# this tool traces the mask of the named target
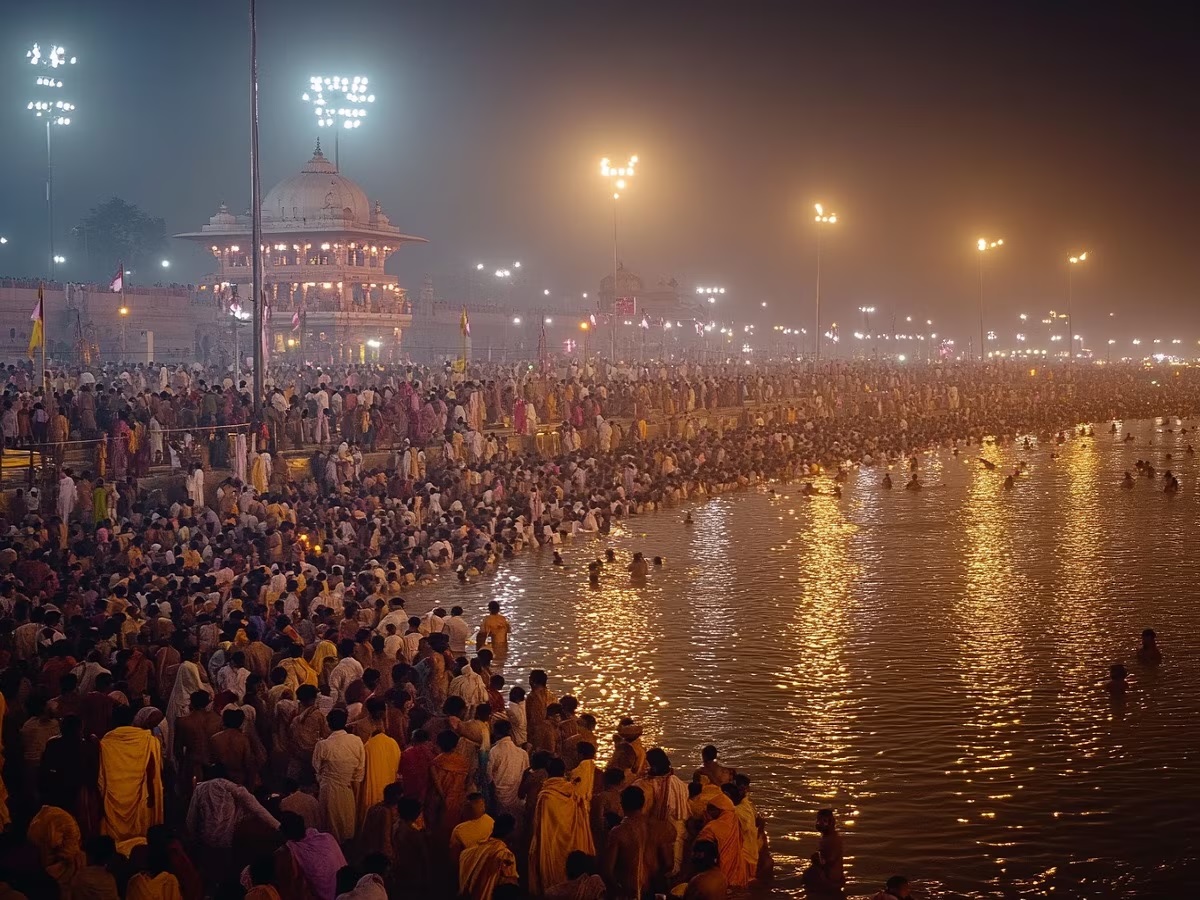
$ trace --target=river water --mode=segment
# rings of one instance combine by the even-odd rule
[[[410,612],[458,603],[477,622],[490,599],[500,600],[515,629],[506,669],[511,685],[537,666],[551,671],[551,693],[574,693],[610,736],[620,715],[632,714],[646,727],[645,744],[665,746],[685,781],[709,741],[721,748],[721,760],[753,777],[752,797],[769,822],[781,896],[801,893],[798,873],[816,845],[811,823],[817,808],[835,807],[844,822],[851,895],[872,894],[890,874],[906,873],[922,897],[1179,897],[1200,879],[1200,631],[1194,589],[1200,577],[1200,461],[1183,453],[1192,435],[1161,421],[1123,423],[1137,438],[1127,444],[1098,427],[1097,437],[1029,451],[1014,447],[920,457],[921,492],[880,487],[880,469],[853,470],[842,497],[799,497],[796,485],[723,496],[692,508],[694,524],[684,525],[682,508],[633,518],[607,539],[567,542],[564,568],[551,566],[548,550],[528,552],[474,584],[442,583],[411,593]],[[1122,491],[1119,478],[1139,457],[1176,472],[1184,487],[1174,498],[1161,494],[1162,478]],[[1144,626],[1157,629],[1166,659],[1157,671],[1140,670],[1133,659]],[[622,569],[634,550],[666,558],[644,586],[632,586]],[[1103,688],[1109,664],[1128,663],[1136,683],[1121,703]],[[619,556],[599,588],[589,587],[585,564],[611,545]],[[1011,492],[1002,491],[1003,475],[1023,460],[1029,467]],[[985,471],[979,454],[1000,466]]]

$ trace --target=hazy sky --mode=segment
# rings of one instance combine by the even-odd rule
[[[1076,277],[1078,330],[1114,311],[1122,334],[1200,337],[1195,216],[1200,197],[1196,167],[1200,42],[1186,5],[1077,3],[924,3],[454,2],[259,0],[263,191],[308,160],[317,131],[300,96],[311,73],[366,74],[379,96],[369,120],[342,141],[342,170],[382,202],[395,224],[432,242],[400,252],[392,264],[408,287],[485,259],[520,258],[558,295],[591,291],[611,265],[611,201],[597,169],[600,156],[640,155],[640,171],[622,206],[621,257],[636,272],[728,286],[726,308],[773,322],[810,325],[816,249],[810,205],[819,199],[841,216],[824,246],[823,293],[828,316],[848,320],[858,305],[935,319],[966,337],[977,323],[977,236],[1004,237],[1006,247],[987,262],[989,327],[1064,304],[1068,253],[1091,250],[1089,266]],[[0,181],[0,273],[36,274],[45,255],[43,130],[24,108],[33,76],[23,57],[27,43],[57,41],[81,61],[71,70],[74,123],[55,133],[57,214],[61,236],[89,207],[115,194],[165,217],[172,233],[199,227],[223,199],[238,212],[248,207],[247,3],[234,0],[43,0],[4,8],[0,109],[7,110]],[[207,269],[203,253],[174,241],[175,277],[196,278]]]

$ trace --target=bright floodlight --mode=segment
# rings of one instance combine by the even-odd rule
[[[826,213],[823,204],[817,202],[814,206],[815,214],[814,219],[817,223],[824,224],[837,224],[837,216],[833,213]]]
[[[170,261],[165,259],[161,261],[161,266],[164,268],[169,268],[170,266]]]
[[[635,176],[635,168],[639,158],[635,155],[630,157],[627,163],[623,166],[613,166],[607,157],[602,159],[600,165],[600,172],[602,176],[610,179],[617,189],[613,194],[614,201],[620,197],[620,191],[625,189],[626,185],[625,179]]]
[[[7,237],[1,236],[0,237],[0,245],[7,244],[8,240]]]
[[[35,79],[35,85],[38,90],[37,99],[27,103],[27,110],[34,112],[36,117],[47,119],[49,124],[68,126],[71,121],[69,114],[75,110],[75,104],[61,99],[61,95],[56,93],[64,87],[63,81],[56,76],[40,75]],[[36,42],[26,53],[26,57],[32,65],[51,70],[76,64],[76,57],[66,57],[65,47],[53,44],[48,51],[44,51]]]
[[[341,76],[310,76],[309,89],[302,94],[302,100],[312,105],[319,127],[335,127],[339,125],[349,130],[360,127],[361,121],[367,114],[367,105],[375,103],[375,94],[367,92],[368,78],[360,76],[349,77]]]

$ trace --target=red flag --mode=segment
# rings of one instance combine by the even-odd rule
[[[124,273],[124,263],[120,262],[117,271],[110,283],[110,292],[119,293],[123,291]]]

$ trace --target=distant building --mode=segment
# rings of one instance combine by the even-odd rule
[[[387,258],[405,243],[426,242],[423,238],[402,233],[358,184],[338,172],[334,164],[324,157],[319,146],[300,173],[273,186],[262,200],[263,283],[271,311],[268,340],[270,355],[341,362],[400,360],[403,334],[413,320],[407,292],[384,269]],[[207,246],[217,262],[217,270],[202,282],[199,290],[211,292],[220,313],[211,324],[201,325],[197,341],[199,354],[215,363],[214,355],[227,356],[236,339],[249,349],[249,327],[234,337],[239,321],[252,316],[251,216],[233,215],[224,204],[201,230],[175,235]]]

